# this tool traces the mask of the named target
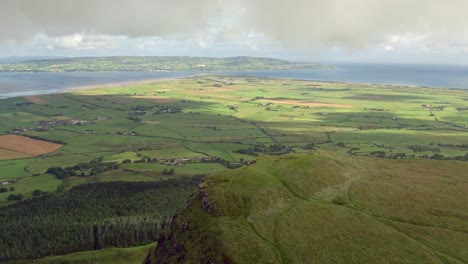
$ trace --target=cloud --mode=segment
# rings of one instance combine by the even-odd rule
[[[0,5],[0,41],[23,41],[32,39],[35,35],[40,34],[51,36],[65,36],[79,33],[117,35],[123,35],[133,37],[171,35],[180,34],[191,34],[205,29],[209,23],[219,12],[220,5],[218,0],[128,0],[1,0]]]
[[[114,45],[114,43],[120,43],[123,37],[117,37],[106,35],[89,35],[82,33],[75,34],[57,37],[50,39],[50,46],[54,49],[65,49],[88,50],[93,50],[105,48],[112,48]]]
[[[468,8],[468,1],[464,0],[318,0],[291,0],[287,1],[279,0],[244,0],[245,13],[243,20],[245,25],[287,46],[300,47],[307,49],[322,47],[339,46],[347,48],[362,48],[372,43],[383,41],[390,35],[406,35],[425,36],[427,42],[448,43],[456,39],[464,38],[464,41],[468,41],[468,17],[465,12]]]
[[[468,16],[464,15],[468,7],[468,1],[463,0],[267,0],[95,0],[0,0],[0,43],[29,42],[39,35],[49,36],[52,41],[51,47],[60,49],[94,49],[103,48],[110,43],[112,38],[127,38],[135,41],[134,46],[142,50],[151,48],[152,44],[141,40],[147,37],[155,42],[155,37],[171,38],[180,37],[191,40],[201,47],[210,48],[214,42],[245,42],[247,46],[255,50],[261,45],[269,40],[285,47],[312,50],[329,47],[351,50],[363,48],[374,45],[390,51],[408,48],[415,42],[422,48],[444,45],[449,47],[456,41],[458,47],[468,46]]]

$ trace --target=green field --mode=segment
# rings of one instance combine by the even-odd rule
[[[266,154],[307,153],[315,149],[322,149],[355,155],[402,159],[468,159],[467,131],[468,119],[466,114],[468,90],[381,85],[285,80],[248,77],[201,75],[193,78],[127,86],[77,91],[70,93],[37,96],[46,103],[34,104],[23,98],[3,99],[0,109],[1,133],[6,134],[12,132],[51,141],[58,141],[66,145],[56,152],[33,158],[0,161],[0,180],[15,180],[16,192],[27,196],[31,189],[21,183],[33,175],[43,175],[50,167],[70,167],[102,157],[103,162],[115,163],[119,168],[104,171],[76,170],[77,175],[64,179],[65,186],[74,186],[91,180],[96,181],[145,181],[180,176],[208,174],[239,166]],[[215,162],[200,161],[196,158],[218,158]],[[176,171],[170,177],[162,172],[172,168]],[[8,203],[6,196],[1,195],[0,203]],[[44,182],[48,191],[53,185]]]
[[[62,256],[54,256],[41,259],[20,261],[5,262],[9,264],[27,264],[31,263],[42,264],[88,264],[92,263],[107,264],[140,264],[147,254],[150,249],[156,246],[156,242],[145,246],[128,248],[112,248],[93,251],[80,252]]]
[[[9,187],[13,186],[16,190],[12,191],[0,193],[0,200],[6,200],[10,194],[19,194],[23,195],[25,199],[30,198],[33,196],[32,194],[34,190],[40,190],[43,192],[55,192],[57,188],[62,182],[62,181],[58,179],[54,176],[49,174],[44,174],[46,175],[42,175],[24,178],[16,181],[18,182],[5,187]]]
[[[348,263],[466,263],[468,259],[468,228],[467,163],[459,161],[394,160],[365,157],[352,157],[334,152],[318,151],[310,155],[292,155],[285,157],[263,157],[255,164],[238,170],[211,175],[199,186],[198,194],[192,197],[189,208],[179,215],[159,241],[158,247],[147,258],[145,263]]]

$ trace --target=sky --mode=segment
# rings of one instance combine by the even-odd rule
[[[159,56],[213,56],[217,57],[240,56],[272,57],[293,60],[328,62],[353,62],[443,64],[468,64],[468,17],[465,13],[468,8],[468,1],[464,0],[0,0],[0,56],[114,56],[118,55]]]

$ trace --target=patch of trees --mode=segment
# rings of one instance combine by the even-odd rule
[[[426,159],[443,160],[455,160],[464,161],[468,161],[468,153],[462,156],[447,157],[441,154],[437,153],[436,153],[432,155],[427,155],[427,154],[420,156],[419,157],[419,158]]]
[[[280,155],[284,155],[289,153],[292,152],[292,148],[278,144],[269,145],[269,146],[259,144],[257,145],[256,145],[252,148],[236,150],[232,152],[243,154],[254,156],[258,156],[258,153],[262,153],[268,155],[276,155],[276,156]]]
[[[175,169],[173,168],[169,169],[168,171],[168,169],[164,169],[162,173],[164,175],[174,175],[175,171]]]
[[[141,106],[137,106],[131,107],[131,110],[136,111],[148,111],[153,109],[153,106],[147,106],[139,105]]]
[[[37,189],[33,191],[32,194],[33,197],[36,197],[49,194],[48,192],[44,192],[39,189]]]
[[[310,142],[312,143],[307,143],[306,145],[301,148],[307,150],[312,150],[316,148],[316,147],[315,143]]]
[[[28,137],[32,139],[34,139],[48,142],[57,144],[66,145],[67,145],[67,142],[65,142],[61,140],[57,140],[44,138],[39,136],[28,135],[24,135],[22,136]]]
[[[0,262],[21,259],[41,258],[50,255],[59,255],[88,250],[95,250],[110,247],[125,247],[136,246],[157,240],[160,230],[170,223],[172,216],[184,207],[189,197],[196,189],[199,178],[182,178],[153,182],[116,182],[87,184],[78,186],[63,194],[57,195],[46,195],[18,202],[14,204],[0,208]]]
[[[253,149],[255,148],[250,148],[246,149],[241,149],[233,151],[233,152],[246,155],[254,156],[258,156],[258,153]]]
[[[18,201],[23,199],[24,198],[22,194],[11,194],[8,196],[8,200],[13,201]]]
[[[390,153],[382,151],[375,151],[368,154],[368,156],[371,156],[380,158],[395,159],[401,159],[412,158],[416,157],[414,155],[410,156],[408,156],[404,153]]]
[[[28,102],[20,102],[11,104],[9,105],[13,106],[17,106],[19,107],[24,106],[31,105],[34,103]]]
[[[103,156],[92,160],[88,162],[83,162],[73,166],[64,168],[58,167],[52,167],[48,169],[46,173],[54,175],[59,179],[65,179],[74,176],[93,176],[107,171],[114,170],[119,168],[119,164],[115,162],[103,162]]]
[[[265,99],[264,98],[263,96],[257,96],[253,98],[248,101],[253,101]]]
[[[407,147],[415,152],[434,152],[440,152],[440,150],[441,149],[432,147],[417,145],[412,145]]]
[[[261,152],[268,155],[273,155],[275,156],[284,155],[288,154],[292,152],[292,148],[290,148],[290,147],[278,144],[273,144],[268,146],[262,145],[256,145],[253,149],[257,152]]]
[[[128,116],[130,117],[127,117],[127,119],[137,122],[141,121],[143,119],[136,117],[132,116]]]
[[[457,148],[464,149],[468,149],[468,144],[461,144],[457,145],[449,144],[443,144],[439,143],[438,146],[445,147]]]
[[[424,105],[421,105],[422,108],[429,109],[432,111],[432,110],[435,111],[443,111],[446,107],[445,105],[441,106],[435,106],[423,104]]]

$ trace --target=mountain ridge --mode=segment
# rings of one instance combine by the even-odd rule
[[[462,193],[468,186],[467,180],[463,173],[468,167],[467,163],[454,161],[394,160],[346,156],[322,151],[311,155],[262,158],[254,165],[234,171],[209,176],[199,185],[197,195],[193,196],[185,210],[174,218],[170,229],[160,236],[157,248],[149,254],[144,263],[373,263],[462,263],[468,261],[468,251],[462,246],[468,242],[467,199]]]

